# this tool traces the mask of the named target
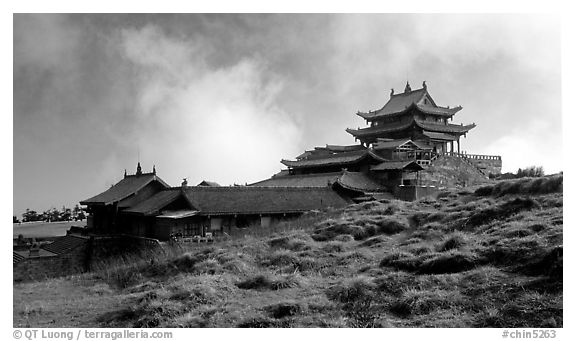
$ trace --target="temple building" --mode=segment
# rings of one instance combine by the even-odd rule
[[[188,186],[186,178],[179,187],[171,187],[156,175],[156,169],[149,173],[143,173],[139,162],[135,174],[129,176],[125,170],[123,179],[105,191],[80,203],[87,206],[88,218],[86,227],[94,234],[115,235],[126,235],[166,240],[176,234],[187,237],[223,234],[237,228],[258,225],[266,227],[280,220],[296,217],[306,212],[346,206],[352,201],[327,187],[270,186],[265,188],[241,186],[219,186],[216,182],[203,181],[196,186]]]
[[[111,234],[124,234],[162,239],[167,239],[175,233],[187,236],[224,233],[234,228],[257,224],[265,227],[279,220],[297,216],[309,211],[341,207],[350,203],[378,199],[398,198],[404,200],[412,200],[435,195],[441,187],[464,186],[485,182],[491,174],[501,173],[501,156],[469,154],[461,151],[461,139],[475,127],[474,123],[465,125],[448,123],[463,107],[441,107],[434,102],[424,81],[422,88],[413,90],[407,82],[403,93],[395,94],[393,89],[388,101],[381,109],[357,114],[364,119],[369,127],[345,130],[355,138],[357,145],[327,145],[307,150],[290,161],[282,158],[281,162],[286,168],[269,178],[246,186],[222,186],[212,181],[203,181],[196,186],[188,186],[186,178],[179,187],[172,187],[157,176],[155,168],[149,173],[143,173],[139,162],[135,174],[129,176],[125,170],[123,179],[104,192],[79,203],[88,206],[88,227],[97,232]]]
[[[125,222],[122,212],[136,204],[151,197],[155,194],[170,187],[167,183],[157,176],[155,166],[151,173],[143,173],[141,167],[139,161],[135,174],[129,175],[124,171],[123,179],[107,190],[95,196],[79,202],[82,205],[86,205],[88,214],[87,223],[87,227],[92,228],[103,232],[110,231],[114,231],[116,227],[124,224]]]
[[[437,105],[429,93],[425,81],[421,89],[412,90],[408,82],[403,93],[394,94],[394,89],[391,90],[390,99],[381,109],[367,112],[358,112],[357,115],[363,118],[370,127],[365,128],[351,129],[345,130],[364,146],[372,146],[380,142],[387,142],[402,139],[409,139],[420,142],[430,148],[434,153],[456,152],[460,153],[460,138],[465,135],[475,127],[474,123],[466,125],[447,123],[452,120],[454,115],[461,110],[461,106],[451,108]]]
[[[467,166],[477,178],[487,178],[489,173],[496,174],[500,172],[501,164],[501,156],[474,155],[461,153],[461,138],[477,125],[473,123],[465,125],[448,123],[463,107],[438,106],[429,93],[425,81],[420,89],[412,90],[408,81],[403,93],[395,94],[393,88],[387,102],[381,109],[357,113],[369,126],[365,128],[346,129],[360,144],[343,146],[329,145],[308,150],[291,160],[281,160],[286,169],[266,180],[251,184],[251,186],[320,186],[329,187],[357,201],[380,197],[385,193],[406,200],[414,200],[422,196],[433,195],[434,189],[430,184],[443,183],[449,186],[449,182],[461,184],[466,182],[443,175],[437,177],[442,179],[437,182],[431,174],[434,164],[449,163],[445,168]],[[419,176],[423,172],[427,176]]]

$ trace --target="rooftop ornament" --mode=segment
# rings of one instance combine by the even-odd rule
[[[406,86],[404,92],[405,93],[410,92],[412,91],[408,81],[407,80]]]

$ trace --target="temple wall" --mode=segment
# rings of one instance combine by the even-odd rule
[[[467,159],[471,162],[477,166],[483,173],[487,175],[492,174],[497,175],[501,174],[502,164],[502,163],[501,159]]]
[[[438,188],[434,186],[398,186],[395,188],[394,195],[395,197],[401,200],[408,201],[414,201],[426,197],[434,197],[438,192]]]
[[[88,243],[84,244],[64,254],[52,256],[31,257],[21,261],[13,265],[13,278],[14,282],[41,280],[48,278],[59,277],[86,271],[88,264]]]
[[[429,167],[423,171],[419,172],[420,180],[421,184],[432,185],[439,187],[464,187],[489,182],[488,176],[480,171],[475,164],[464,158],[448,155],[444,155],[433,161]]]

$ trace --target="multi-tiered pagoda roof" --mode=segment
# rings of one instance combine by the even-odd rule
[[[404,92],[395,95],[393,89],[389,100],[381,109],[367,112],[360,112],[356,114],[366,120],[371,127],[345,130],[366,145],[376,142],[378,138],[388,138],[397,139],[410,138],[414,140],[430,141],[434,143],[444,143],[457,140],[475,127],[475,124],[462,125],[448,123],[448,119],[452,120],[453,116],[463,108],[459,106],[451,108],[437,105],[429,93],[425,81],[421,89],[412,90],[408,83]]]

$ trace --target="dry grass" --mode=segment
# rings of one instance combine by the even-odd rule
[[[128,256],[101,264],[93,273],[61,279],[14,285],[14,327],[76,326],[81,327],[415,327],[562,327],[563,230],[561,176],[536,179],[523,179],[486,186],[475,191],[445,192],[436,200],[427,199],[411,203],[389,200],[352,205],[342,210],[308,215],[265,231],[261,229],[239,231],[228,240],[216,244],[167,249],[160,253]]]

